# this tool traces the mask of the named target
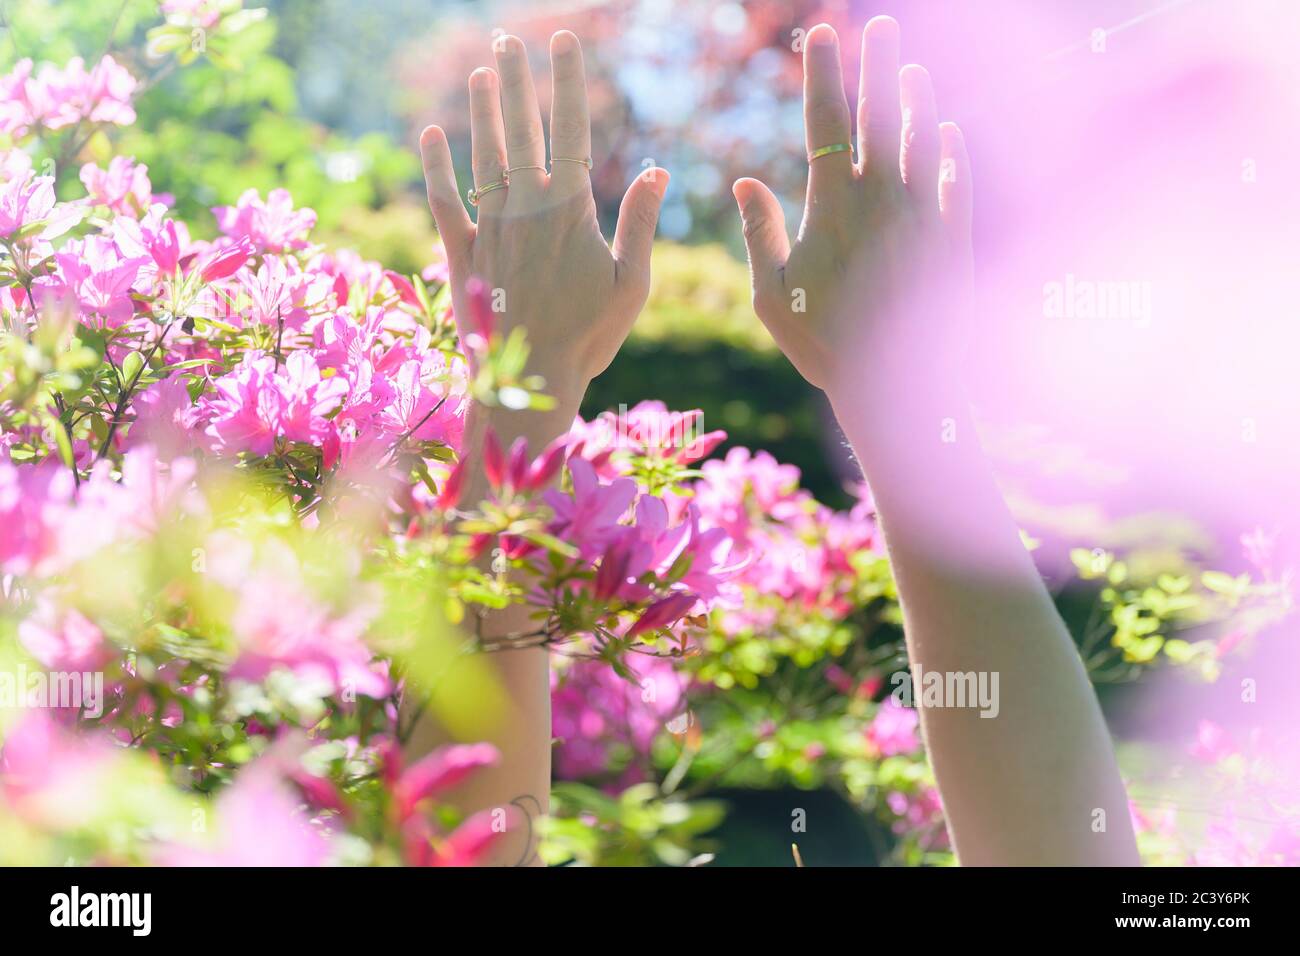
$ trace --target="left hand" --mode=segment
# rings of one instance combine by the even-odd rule
[[[582,51],[574,33],[560,30],[551,38],[552,96],[550,172],[540,112],[524,44],[516,36],[502,35],[492,43],[498,69],[480,68],[469,77],[473,176],[476,190],[508,178],[508,186],[488,191],[478,202],[478,224],[471,222],[459,193],[445,133],[435,125],[422,131],[420,144],[429,203],[448,256],[454,310],[461,323],[468,317],[465,284],[472,275],[481,278],[493,292],[503,333],[523,325],[531,348],[529,369],[542,375],[561,406],[575,409],[589,381],[607,367],[625,339],[648,295],[650,258],[660,205],[668,183],[667,171],[651,167],[637,176],[623,199],[611,250],[599,229],[587,160],[592,146]]]

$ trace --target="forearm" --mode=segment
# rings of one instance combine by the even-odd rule
[[[551,728],[548,650],[544,647],[492,651],[483,655],[500,685],[506,705],[504,712],[493,716],[491,733],[485,739],[499,750],[502,758],[495,766],[483,768],[450,795],[449,802],[466,814],[488,809],[504,809],[514,820],[510,832],[495,845],[490,862],[495,865],[537,865],[537,821],[548,812],[551,769]],[[570,428],[583,390],[571,385],[557,399],[557,408],[544,412],[517,412],[473,406],[468,414],[463,456],[476,470],[468,475],[460,500],[470,508],[487,496],[489,488],[481,466],[483,439],[489,425],[506,448],[517,436],[526,438],[533,455]],[[480,627],[485,639],[524,633],[536,627],[525,604],[518,604],[486,614]],[[449,740],[445,730],[427,715],[417,725],[407,746],[413,754],[422,754]],[[445,675],[447,681],[457,680],[455,672]]]
[[[1125,793],[1105,723],[1080,658],[1022,541],[982,454],[964,401],[955,390],[937,393],[927,384],[867,376],[831,396],[836,415],[857,455],[874,496],[902,606],[912,673],[985,675],[986,686],[997,690],[993,707],[924,706],[925,686],[911,688],[957,854],[964,864],[1130,865],[1138,862]]]

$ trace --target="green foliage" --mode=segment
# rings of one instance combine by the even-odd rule
[[[675,348],[706,347],[713,343],[724,343],[732,347],[762,353],[776,353],[774,342],[752,310],[749,274],[746,266],[720,244],[686,245],[661,240],[655,245],[650,295],[633,331],[633,341],[669,343]]]
[[[654,784],[636,784],[613,796],[579,783],[558,783],[552,788],[552,819],[548,820],[541,855],[548,864],[575,863],[591,866],[633,866],[653,863],[675,867],[709,862],[714,844],[699,838],[717,827],[726,812],[720,801],[704,800],[689,801],[660,795]],[[610,832],[619,835],[617,840],[607,839]]]
[[[1201,570],[1185,559],[1165,554],[1156,561],[1139,549],[1124,558],[1101,549],[1074,549],[1070,555],[1081,580],[1096,587],[1096,609],[1079,640],[1086,665],[1095,683],[1136,678],[1142,666],[1154,663],[1161,656],[1208,681],[1218,677],[1222,653],[1285,616],[1291,610],[1288,589],[1279,582],[1253,580],[1250,574],[1231,575],[1217,570]],[[1219,643],[1231,634],[1235,639],[1224,649]]]

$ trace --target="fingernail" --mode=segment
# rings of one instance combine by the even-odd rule
[[[891,17],[883,15],[871,18],[865,29],[866,36],[873,41],[886,41],[898,38],[900,30],[897,21]]]
[[[812,28],[809,32],[807,38],[809,45],[830,45],[834,43],[836,39],[836,35],[834,30],[829,24],[821,23]]]

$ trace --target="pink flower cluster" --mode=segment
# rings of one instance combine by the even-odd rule
[[[633,680],[622,677],[600,661],[577,661],[560,677],[552,675],[552,736],[559,741],[555,756],[556,774],[565,780],[607,777],[617,754],[625,764],[617,780],[609,783],[618,790],[648,777],[645,759],[656,736],[685,718],[685,680],[668,660],[648,656],[633,663]]]
[[[576,419],[570,432],[572,450],[590,461],[602,477],[612,478],[626,473],[629,458],[640,456],[664,458],[686,465],[708,457],[727,436],[722,430],[702,431],[703,415],[701,411],[671,412],[662,401],[644,401],[629,409],[602,413],[590,422]]]
[[[74,487],[71,474],[51,459],[36,465],[20,465],[0,460],[0,575],[22,575],[28,579],[49,577],[90,556],[108,544],[142,540],[155,533],[164,518],[187,501],[195,473],[194,462],[184,457],[161,463],[151,447],[143,447],[124,455],[118,479],[108,461],[98,462],[78,487]]]
[[[903,706],[890,697],[882,702],[865,734],[872,751],[882,757],[911,754],[920,750],[921,743],[918,731],[919,717],[915,709]]]
[[[53,178],[48,176],[33,177],[29,169],[20,170],[0,187],[0,237],[11,237],[22,228],[42,222],[44,226],[35,238],[39,240],[48,240],[61,236],[81,218],[81,212],[69,204],[56,204]]]
[[[651,598],[655,591],[642,581],[646,574],[661,578],[682,561],[688,568],[674,584],[672,594],[662,596],[631,629],[632,634],[670,626],[698,606],[711,607],[722,600],[739,598],[730,581],[745,563],[735,555],[731,541],[721,530],[703,528],[697,511],[691,506],[673,522],[669,505],[662,497],[639,493],[635,482],[625,477],[602,484],[591,464],[579,456],[569,460],[573,492],[549,491],[544,498],[556,514],[549,530],[575,545],[584,559],[601,561],[593,586],[594,597],[604,601],[619,599],[633,604]],[[635,501],[632,524],[620,523]]]
[[[135,163],[131,157],[114,156],[105,170],[92,163],[85,164],[80,171],[80,178],[88,193],[87,202],[93,205],[107,206],[113,213],[138,217],[148,211],[155,201],[146,165]]]
[[[37,127],[55,130],[85,122],[101,124],[131,125],[136,117],[131,101],[137,85],[135,78],[108,54],[88,72],[81,57],[73,58],[62,70],[48,63],[34,73],[31,59],[20,60],[10,73],[0,79],[0,132],[19,137]]]
[[[686,512],[695,534],[725,544],[726,553],[713,562],[710,569],[728,568],[726,594],[715,592],[714,597],[730,596],[722,627],[731,633],[761,633],[772,628],[782,610],[793,607],[837,617],[848,613],[855,605],[852,592],[858,577],[853,565],[856,554],[879,550],[871,503],[864,499],[849,512],[837,512],[821,504],[799,485],[799,471],[795,466],[780,464],[768,453],[733,447],[723,459],[702,462],[703,477],[693,484],[691,504],[676,496],[666,499],[670,519]],[[726,436],[722,431],[699,434],[699,413],[670,413],[660,402],[643,402],[627,412],[609,413],[590,423],[578,421],[571,432],[574,453],[590,461],[602,476],[612,478],[633,473],[637,456],[668,453],[688,463],[714,449]],[[751,599],[738,601],[741,588]]]
[[[782,608],[795,607],[840,617],[856,606],[852,593],[859,576],[852,565],[856,554],[878,551],[878,541],[870,504],[864,500],[850,512],[837,512],[817,502],[810,493],[799,487],[799,469],[778,462],[768,453],[733,447],[721,461],[709,460],[702,465],[704,477],[695,484],[695,501],[705,524],[720,528],[736,543],[736,547],[753,555],[753,562],[745,569],[741,581],[759,594],[778,599],[765,605],[750,604],[729,614],[724,628],[742,632],[770,630]]]
[[[292,198],[286,189],[272,189],[264,202],[255,189],[249,189],[242,194],[235,205],[215,207],[213,211],[222,233],[234,239],[248,239],[257,251],[275,253],[307,248],[307,234],[316,224],[316,213],[310,209],[294,209]]]

